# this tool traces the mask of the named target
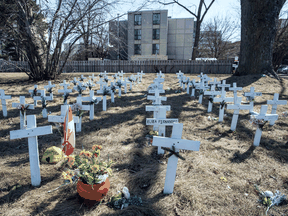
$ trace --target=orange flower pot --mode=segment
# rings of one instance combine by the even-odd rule
[[[91,185],[83,183],[81,180],[78,180],[77,187],[77,191],[80,196],[85,199],[96,201],[100,201],[107,193],[110,187],[110,182],[108,178],[107,178],[105,182],[103,182],[100,184],[94,184],[93,186],[93,190]]]

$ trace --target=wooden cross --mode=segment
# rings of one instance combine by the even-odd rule
[[[201,79],[202,80],[203,80],[205,85],[208,85],[208,81],[209,81],[213,80],[205,74],[204,74]]]
[[[222,80],[222,84],[218,84],[217,87],[221,88],[221,91],[223,95],[225,94],[226,95],[225,87],[226,89],[226,87],[230,87],[230,84],[226,84],[226,80]]]
[[[153,83],[149,85],[148,89],[149,90],[147,91],[156,89],[163,90],[163,84],[157,84]]]
[[[277,93],[275,93],[273,99],[274,100],[269,100],[268,99],[267,104],[271,104],[272,105],[272,109],[271,114],[276,114],[278,104],[279,105],[287,105],[287,100],[278,100],[279,98],[279,94]],[[270,120],[270,125],[274,125],[275,121],[274,120]]]
[[[26,125],[26,110],[29,109],[34,109],[34,105],[32,104],[25,104],[25,96],[20,96],[20,103],[12,103],[12,107],[16,108],[20,110],[20,129],[24,129],[24,128]]]
[[[104,90],[103,89],[103,85],[107,86],[106,85],[108,84],[104,81],[103,82],[103,78],[100,78],[98,82],[96,82],[96,84],[100,84],[100,91]]]
[[[118,91],[118,96],[121,97],[121,92],[122,82],[119,78],[115,84],[115,87]]]
[[[24,138],[28,138],[29,156],[30,167],[31,177],[31,182],[32,186],[36,187],[40,186],[41,182],[40,165],[39,159],[38,144],[38,136],[46,135],[48,134],[52,134],[52,125],[48,126],[38,127],[36,125],[36,116],[34,115],[28,115],[27,118],[27,127],[26,129],[10,131],[10,140]]]
[[[164,78],[166,76],[162,73],[161,69],[158,74],[157,72],[157,76],[161,77],[159,78]]]
[[[212,84],[211,89],[210,91],[204,91],[204,95],[209,95],[210,97],[209,96],[208,108],[207,112],[210,113],[212,110],[214,100],[215,96],[220,95],[221,95],[221,92],[219,91],[215,91],[215,85],[213,85]]]
[[[199,100],[199,104],[202,104],[202,102],[204,91],[210,88],[207,84],[206,86],[203,79],[200,83],[200,85],[196,85],[196,87],[194,87],[200,91]]]
[[[78,91],[78,96],[81,96],[82,95],[82,91],[86,90],[86,88],[85,84],[80,82],[81,81],[78,81],[78,85],[72,88],[76,91]]]
[[[179,154],[179,149],[197,151],[199,151],[200,145],[200,141],[193,141],[181,139],[182,135],[183,127],[183,123],[175,123],[173,126],[171,138],[163,137],[153,136],[153,139],[152,146],[158,146],[166,148],[168,148],[172,151],[168,160],[164,188],[163,194],[169,194],[173,193],[174,186],[176,175],[177,166]]]
[[[80,81],[85,81],[83,80],[88,79],[82,75],[81,74],[80,78],[77,79]]]
[[[111,82],[110,85],[109,90],[111,97],[111,103],[114,103],[114,92],[116,89],[114,82]]]
[[[212,88],[212,86],[216,87],[216,85],[221,84],[221,81],[217,81],[216,77],[215,79],[214,77],[214,81],[210,81],[209,84],[209,86],[210,84]]]
[[[169,105],[163,105],[159,106],[155,105],[157,106],[153,105],[152,106],[150,105],[146,105],[145,109],[147,110],[145,111],[153,111],[153,118],[157,118],[156,119],[158,118],[159,111],[160,113],[160,108],[164,108],[167,110],[165,111],[169,111],[171,110],[171,106]],[[158,128],[155,124],[153,127],[153,130],[157,130],[158,132]]]
[[[188,95],[189,93],[189,87],[192,86],[191,95],[191,97],[194,97],[195,95],[195,90],[196,86],[200,85],[200,83],[196,83],[196,80],[194,79],[188,83],[187,90]]]
[[[79,81],[78,81],[76,77],[73,77],[75,78],[71,81],[69,82],[73,83],[74,86],[76,86]]]
[[[51,81],[48,81],[48,85],[44,86],[44,87],[47,91],[48,93],[49,91],[51,100],[53,100],[53,95],[52,88],[56,86],[55,85],[54,83],[52,86]]]
[[[155,78],[153,82],[154,82],[154,84],[158,85],[165,81],[164,78],[158,78],[160,77],[156,78]]]
[[[90,80],[86,83],[86,86],[90,89],[88,90],[92,90],[92,87],[96,85],[92,83],[94,82]]]
[[[213,102],[220,102],[219,113],[219,122],[222,122],[224,117],[225,104],[228,102],[232,102],[234,101],[234,97],[231,97],[227,98],[226,95],[226,91],[222,89],[225,89],[225,87],[222,87],[221,94],[219,98],[215,98],[214,97]]]
[[[250,115],[251,114],[255,113],[253,112],[254,102],[254,98],[257,96],[262,96],[262,93],[260,92],[254,92],[254,87],[250,87],[250,92],[244,92],[244,94],[243,94],[246,98],[247,101],[250,101],[251,109],[249,111]]]
[[[124,92],[126,95],[127,91],[127,84],[130,84],[130,88],[133,88],[131,86],[131,82],[127,80],[129,79],[127,78],[126,77],[122,83],[123,87],[124,85]]]
[[[121,77],[121,81],[125,81],[123,79],[123,76],[125,73],[124,74],[122,69],[121,72],[118,71],[119,76]]]
[[[266,105],[262,105],[260,111],[260,113],[255,115],[250,115],[253,117],[257,120],[261,120],[265,122],[266,121],[271,121],[275,122],[278,118],[278,114],[266,114],[267,112],[268,106]],[[260,128],[258,124],[254,138],[253,145],[255,146],[259,146],[261,138],[262,132],[261,126]],[[263,125],[262,126],[263,128]]]
[[[107,99],[105,94],[104,96],[104,92],[107,91],[109,91],[109,88],[105,85],[102,90],[97,90],[97,94],[103,94],[102,102],[103,110],[104,111],[108,110],[107,109]]]
[[[76,100],[76,104],[73,105],[75,106],[77,105],[81,107],[82,108],[78,111],[80,112],[81,110],[86,111],[90,111],[90,105],[82,105],[82,100],[81,96],[78,96]],[[80,122],[76,123],[76,132],[81,132],[82,118],[82,116],[77,116],[79,117],[79,121]],[[91,112],[90,113],[91,115]]]
[[[182,88],[183,92],[185,89],[185,85],[187,82],[187,87],[188,89],[188,85],[190,78],[185,76],[184,77],[182,81],[183,83]]]
[[[152,96],[148,95],[147,98],[147,100],[153,100],[153,103],[151,104],[156,105],[161,105],[161,101],[167,101],[167,97],[156,96]]]
[[[34,89],[32,90],[28,90],[31,95],[32,99],[35,95],[36,96],[37,93],[39,93],[39,90],[37,90],[38,86],[39,85],[34,85]],[[37,100],[34,100],[34,105],[36,108],[37,104]]]
[[[178,73],[176,73],[176,74],[179,81],[178,81],[181,86],[182,76],[185,74],[181,72],[181,71],[180,69]]]
[[[70,105],[61,105],[61,112],[60,116],[56,116],[50,115],[48,117],[48,122],[64,123],[65,117]],[[74,123],[79,123],[79,117],[77,116],[73,116]]]
[[[250,106],[252,105],[248,104],[250,105],[241,105],[241,103],[242,97],[237,97],[236,102],[237,103],[232,104],[228,104],[227,107],[227,109],[231,109],[234,110],[234,111],[233,115],[230,129],[231,131],[235,131],[236,129],[239,113],[240,110],[250,110]]]
[[[237,91],[242,91],[242,87],[237,87],[237,83],[235,81],[233,84],[233,87],[229,87],[229,91],[233,91],[234,97],[234,104],[238,103],[237,102],[236,99],[237,101]]]
[[[140,73],[139,72],[136,74],[140,75],[140,82],[142,82],[142,75],[145,75],[145,73],[143,73],[142,69]]]
[[[63,86],[64,89],[62,89],[58,90],[58,93],[63,93],[63,97],[66,97],[64,96],[72,92],[72,89],[69,89],[66,87],[71,85],[68,83],[66,83],[66,80],[63,80],[63,83],[60,83],[60,86]],[[64,104],[67,105],[67,99]]]
[[[90,77],[93,82],[96,77],[94,76],[94,72],[91,77],[90,75],[89,77],[89,79]]]
[[[5,117],[7,117],[7,112],[6,99],[11,99],[11,95],[8,96],[7,94],[6,96],[4,90],[0,89],[0,98],[2,106],[2,110],[4,118]]]
[[[178,119],[166,119],[166,108],[160,106],[158,111],[156,111],[157,113],[157,118],[146,118],[146,125],[153,125],[153,127],[155,126],[158,131],[159,136],[161,136],[165,137],[165,134],[166,126],[173,126],[174,123],[178,123]],[[159,145],[158,150],[158,154],[164,154],[164,149],[163,151]]]
[[[93,120],[94,118],[94,105],[93,101],[97,100],[96,104],[97,103],[100,101],[101,101],[102,98],[100,97],[95,97],[94,94],[94,90],[90,90],[89,95],[89,97],[81,97],[81,98],[83,102],[87,102],[91,103],[87,106],[89,106],[89,110],[90,120]]]
[[[100,73],[103,77],[108,76],[108,73],[105,71]]]
[[[36,100],[40,100],[42,104],[43,102],[44,99],[44,103],[46,106],[46,101],[52,101],[53,99],[51,95],[47,96],[46,97],[45,89],[43,90],[39,90],[41,96],[34,96],[33,99]],[[42,106],[43,110],[42,108],[42,114],[43,118],[47,118],[47,111],[46,107],[43,108]]]

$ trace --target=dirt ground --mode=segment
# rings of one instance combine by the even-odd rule
[[[204,98],[202,105],[185,92],[175,93],[179,86],[175,74],[165,74],[164,88],[166,92],[167,100],[163,105],[171,105],[171,111],[167,112],[167,118],[178,118],[180,123],[184,125],[182,139],[201,141],[200,152],[185,151],[180,153],[186,160],[179,160],[173,194],[164,196],[163,191],[168,158],[167,153],[163,156],[157,156],[157,147],[149,146],[145,137],[152,129],[152,126],[145,126],[145,119],[153,116],[152,112],[145,112],[145,106],[151,104],[144,96],[147,92],[147,88],[153,81],[155,74],[144,74],[142,83],[134,86],[131,92],[123,93],[121,98],[115,97],[115,104],[111,103],[108,95],[107,100],[107,111],[102,111],[102,101],[95,106],[95,119],[90,122],[88,113],[84,114],[82,122],[82,132],[76,134],[76,151],[80,151],[83,145],[86,150],[90,150],[93,144],[101,144],[103,148],[101,155],[101,159],[107,159],[108,154],[116,163],[113,167],[113,176],[109,178],[111,185],[110,189],[102,204],[89,208],[82,204],[77,197],[76,185],[70,185],[63,187],[51,193],[46,192],[57,187],[63,183],[61,172],[56,170],[54,164],[41,164],[41,186],[37,188],[31,187],[28,147],[28,138],[10,141],[9,134],[10,130],[20,130],[19,112],[16,108],[12,108],[12,102],[19,102],[19,95],[25,95],[26,102],[34,103],[28,92],[36,83],[39,89],[43,89],[49,82],[43,81],[37,83],[28,81],[28,76],[23,73],[0,73],[0,89],[4,89],[6,95],[12,95],[12,100],[7,100],[8,118],[3,117],[1,104],[0,109],[0,215],[97,215],[101,216],[112,215],[175,215],[179,216],[192,215],[265,215],[266,206],[258,201],[259,197],[253,185],[257,184],[262,191],[270,190],[274,193],[278,190],[288,196],[288,170],[287,166],[288,158],[288,118],[282,117],[281,113],[288,110],[287,106],[279,106],[277,110],[279,117],[274,126],[264,125],[260,146],[256,148],[252,148],[253,138],[256,129],[250,124],[248,111],[240,111],[236,133],[229,132],[232,116],[232,110],[224,110],[227,115],[222,124],[215,120],[209,121],[207,116],[218,117],[219,103],[214,103],[212,113],[207,113],[208,98]],[[274,93],[279,93],[282,100],[288,100],[287,79],[280,82],[273,78],[257,76],[231,77],[230,75],[218,75],[208,74],[212,78],[216,77],[220,80],[226,79],[227,84],[237,83],[238,87],[243,87],[243,92],[238,92],[238,96],[249,91],[251,86],[255,87],[255,92],[262,92],[264,96],[255,98],[255,111],[259,112],[261,105],[266,104],[267,99],[272,99]],[[140,196],[143,201],[143,207],[131,206],[123,210],[113,209],[106,205],[110,198],[125,186],[129,188],[131,196]],[[80,77],[80,72],[71,74],[63,74],[56,80],[51,81],[57,87],[53,89],[54,95],[54,102],[48,102],[47,110],[53,115],[60,115],[60,106],[63,102],[62,95],[57,93],[63,80],[69,81],[76,77]],[[38,137],[40,161],[46,148],[53,146],[60,146],[61,137],[53,124],[53,134]],[[35,110],[26,111],[28,115],[37,115],[37,126],[51,125],[41,114],[40,101]],[[288,207],[286,203],[269,210],[268,215],[288,215]],[[68,99],[69,104],[75,103],[77,94],[75,91]],[[166,136],[171,136],[171,127],[167,127]],[[198,80],[197,76],[192,74],[188,77]],[[88,77],[92,73],[85,73],[84,77]],[[99,90],[99,84],[92,89]],[[232,92],[228,92],[227,96],[232,96]],[[267,112],[271,112],[270,104]],[[83,95],[89,95],[86,90]],[[224,176],[228,181],[222,181]]]

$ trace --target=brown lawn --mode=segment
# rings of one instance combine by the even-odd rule
[[[5,90],[6,95],[12,95],[12,100],[7,100],[8,117],[4,118],[2,114],[2,106],[0,112],[0,167],[0,215],[134,215],[244,215],[265,215],[266,206],[258,202],[259,197],[254,187],[255,183],[264,191],[269,190],[274,193],[277,189],[288,196],[288,170],[287,166],[288,156],[287,150],[288,146],[288,119],[283,117],[281,113],[287,110],[287,106],[279,106],[277,111],[279,117],[274,126],[264,125],[260,146],[256,148],[252,147],[255,130],[249,122],[248,111],[240,111],[236,133],[229,132],[231,122],[232,110],[225,110],[226,116],[222,124],[214,120],[209,121],[207,116],[218,117],[219,104],[214,104],[212,113],[207,113],[208,98],[204,98],[202,105],[184,92],[174,93],[180,88],[175,74],[166,74],[164,85],[166,91],[167,101],[162,104],[171,105],[171,111],[167,113],[167,118],[177,118],[184,126],[182,139],[201,141],[200,152],[181,151],[180,153],[186,160],[179,160],[173,195],[164,195],[163,192],[168,156],[167,152],[164,156],[157,156],[157,147],[148,146],[145,136],[152,130],[152,126],[145,126],[145,119],[153,116],[152,112],[145,112],[145,105],[152,104],[144,96],[147,92],[147,88],[153,81],[155,74],[146,74],[143,78],[143,82],[133,87],[132,92],[123,93],[121,98],[115,97],[115,103],[111,104],[109,95],[107,102],[107,111],[102,111],[102,101],[95,106],[95,119],[90,122],[88,113],[84,114],[82,125],[82,132],[76,134],[76,148],[78,153],[83,147],[89,151],[94,144],[102,144],[101,158],[106,159],[108,155],[117,163],[113,166],[113,176],[109,178],[111,185],[110,190],[101,205],[96,205],[92,208],[85,207],[77,197],[76,186],[67,185],[51,193],[46,192],[57,187],[63,183],[61,172],[55,169],[55,165],[49,164],[41,164],[41,171],[42,183],[38,189],[31,186],[28,146],[28,139],[9,140],[9,131],[20,129],[19,111],[12,107],[12,102],[19,102],[19,95],[26,95],[26,102],[34,103],[28,92],[36,83],[39,90],[49,83],[45,81],[35,83],[28,81],[28,76],[23,73],[0,73],[0,88]],[[254,86],[256,92],[262,92],[264,96],[255,98],[255,110],[259,112],[261,105],[266,104],[267,99],[272,99],[274,93],[279,93],[282,100],[288,100],[287,79],[281,82],[269,77],[248,76],[242,77],[232,77],[228,75],[216,75],[210,74],[210,78],[226,79],[228,84],[235,82],[244,89],[238,95],[248,91]],[[116,195],[124,186],[128,187],[131,195],[141,197],[143,201],[143,207],[130,206],[123,210],[115,210],[106,205],[112,195]],[[60,106],[63,102],[62,96],[57,92],[63,80],[69,81],[76,77],[80,77],[80,73],[63,74],[56,80],[51,82],[57,86],[54,90],[54,102],[48,102],[48,111],[55,115],[60,115]],[[40,160],[46,148],[52,146],[60,146],[61,137],[53,124],[53,134],[38,137]],[[35,110],[26,111],[28,115],[36,115],[38,126],[51,125],[41,114],[40,101]],[[288,208],[286,204],[268,210],[270,215],[288,215]],[[68,100],[70,104],[76,102],[77,93],[73,93]],[[167,127],[166,136],[171,136],[171,127]],[[226,177],[227,183],[219,178]],[[95,85],[94,90],[99,89],[99,85]],[[187,75],[198,80],[197,76]],[[227,96],[232,96],[232,92],[228,92]],[[86,78],[92,73],[85,73]],[[271,112],[270,104],[267,112]],[[84,96],[89,94],[86,90]]]

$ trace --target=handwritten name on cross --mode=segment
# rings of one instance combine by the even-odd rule
[[[44,86],[44,87],[47,91],[47,93],[48,91],[50,95],[48,95],[52,98],[50,99],[53,100],[53,95],[52,88],[55,87],[55,84],[52,85],[51,81],[48,81],[48,85]]]
[[[169,105],[157,105],[159,106],[155,105],[157,106],[153,105],[146,105],[145,109],[147,110],[145,111],[153,111],[153,118],[157,118],[156,119],[158,118],[159,111],[160,113],[160,108],[165,108],[167,112],[168,111],[172,110],[171,109],[171,106]],[[154,125],[153,128],[153,130],[158,130],[158,126]]]
[[[200,145],[200,141],[193,141],[181,139],[182,135],[183,127],[183,123],[175,123],[173,126],[171,138],[163,137],[153,136],[153,139],[152,146],[158,146],[163,147],[167,149],[170,149],[170,155],[171,155],[168,160],[164,188],[163,194],[169,194],[173,193],[174,186],[176,175],[177,166],[179,154],[179,149],[197,151],[199,151]]]
[[[244,92],[243,96],[245,96],[247,101],[249,101],[251,106],[250,108],[252,108],[249,111],[250,114],[253,114],[254,113],[253,109],[254,105],[254,98],[257,96],[262,96],[262,93],[260,92],[254,92],[254,87],[250,87],[250,92]]]
[[[9,95],[5,95],[5,91],[2,89],[0,89],[0,98],[2,106],[2,110],[4,118],[5,117],[7,117],[7,110],[6,101],[7,99],[11,99],[11,95],[7,96]]]
[[[24,128],[26,125],[26,110],[30,109],[34,109],[34,105],[32,104],[26,104],[25,101],[25,96],[20,96],[20,103],[12,103],[12,107],[17,108],[20,110],[20,129],[24,129]]]
[[[278,114],[265,114],[267,113],[268,105],[261,105],[260,113],[255,115],[250,115],[253,116],[255,119],[260,120],[267,121],[271,121],[275,122],[278,118]],[[254,138],[253,145],[255,146],[259,146],[261,138],[262,133],[262,129],[261,129],[258,124]]]
[[[31,178],[31,182],[32,186],[36,187],[40,186],[41,182],[40,165],[39,159],[38,142],[38,136],[46,135],[48,134],[52,134],[52,128],[51,124],[50,126],[37,127],[36,122],[36,116],[34,115],[28,115],[27,118],[27,127],[26,129],[10,131],[10,140],[24,138],[28,138],[29,158],[30,166]]]
[[[278,104],[279,105],[287,105],[287,100],[279,100],[279,94],[277,93],[275,93],[273,99],[274,100],[269,100],[268,99],[267,104],[271,104],[272,105],[272,109],[271,114],[276,114]],[[274,120],[270,120],[270,125],[274,125],[275,121]]]
[[[237,97],[236,102],[237,103],[232,104],[228,104],[227,107],[227,109],[231,109],[235,111],[234,112],[233,115],[230,129],[231,131],[235,131],[236,129],[237,124],[238,120],[239,112],[241,110],[250,110],[251,105],[250,104],[248,105],[241,105],[241,103],[242,97]]]

